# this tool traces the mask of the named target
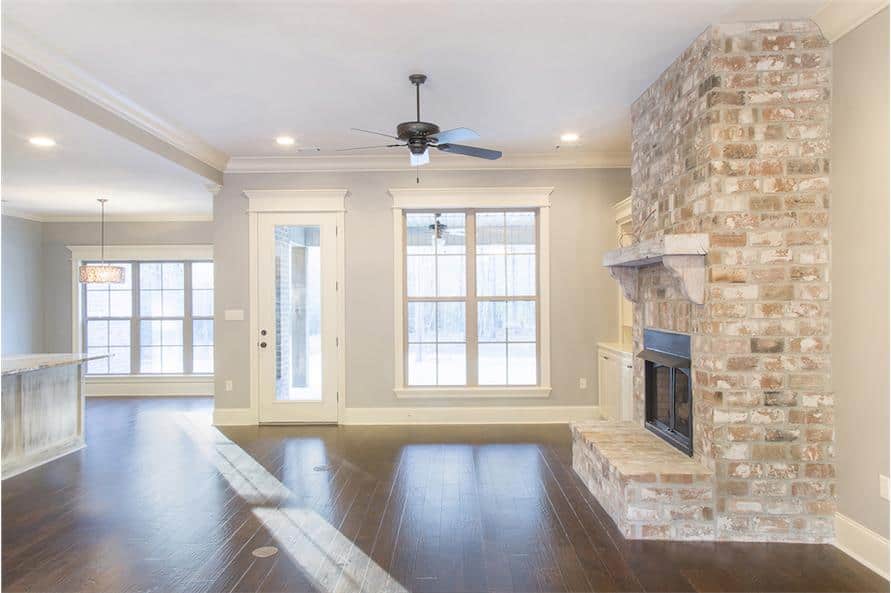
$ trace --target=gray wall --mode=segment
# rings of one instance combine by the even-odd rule
[[[833,44],[832,163],[832,343],[833,385],[836,399],[837,459],[839,511],[886,538],[889,534],[889,503],[879,497],[879,474],[889,476],[889,170],[889,12],[887,8]]]
[[[42,223],[2,215],[2,313],[2,355],[40,352],[44,351],[44,313],[42,305],[43,286],[42,265]]]
[[[248,408],[249,356],[248,221],[243,189],[349,188],[346,218],[346,405],[350,407],[449,405],[442,401],[398,401],[393,394],[393,258],[392,199],[386,191],[391,187],[415,187],[413,172],[398,172],[226,175],[222,193],[215,199],[214,232],[216,300],[216,406],[220,408]],[[462,405],[583,405],[596,403],[596,341],[618,339],[616,284],[597,263],[602,252],[615,246],[615,228],[611,205],[627,196],[631,190],[629,169],[601,170],[525,171],[423,172],[423,187],[553,186],[551,217],[551,351],[552,396],[544,400],[462,400]],[[245,321],[223,321],[223,310],[233,308],[245,309]],[[588,389],[578,389],[579,376],[588,378]],[[233,380],[234,391],[225,392],[224,381]]]
[[[43,284],[45,289],[43,301],[45,326],[44,343],[47,352],[68,352],[72,350],[71,337],[72,317],[71,306],[71,257],[67,245],[97,245],[99,241],[99,224],[94,222],[84,223],[43,223]],[[213,222],[117,222],[106,224],[106,244],[113,245],[209,244],[213,243]]]

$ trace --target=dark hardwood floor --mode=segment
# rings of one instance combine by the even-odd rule
[[[211,592],[236,591],[390,592],[579,591],[888,591],[889,584],[831,546],[768,544],[640,542],[622,540],[607,516],[571,471],[569,431],[566,426],[317,427],[210,428],[210,400],[198,399],[93,399],[87,405],[87,448],[2,483],[2,579],[4,591]],[[251,552],[270,544],[280,550],[274,557],[257,558]]]

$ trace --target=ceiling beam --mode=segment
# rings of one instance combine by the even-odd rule
[[[222,173],[228,161],[228,155],[205,142],[200,138],[167,122],[143,108],[118,92],[97,80],[69,61],[40,46],[15,26],[4,22],[2,45],[2,78],[31,92],[58,106],[180,165],[218,184],[222,182]]]

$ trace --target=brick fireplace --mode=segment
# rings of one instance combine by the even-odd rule
[[[634,301],[634,352],[643,350],[644,330],[661,330],[690,335],[693,406],[693,460],[709,472],[713,493],[695,531],[679,529],[670,504],[651,505],[650,527],[627,530],[628,537],[823,542],[832,538],[835,494],[833,395],[830,389],[829,195],[831,51],[819,30],[810,20],[716,25],[705,31],[632,106],[632,210],[641,245],[684,235],[708,237],[698,270],[682,274],[659,261],[633,269],[621,266],[611,269]],[[594,493],[611,492],[626,500],[613,518],[624,523],[639,494],[594,485],[585,471],[602,471],[611,463],[602,446],[604,426],[574,426],[574,455],[589,452],[575,467]],[[645,360],[634,358],[634,423],[642,427],[645,421]]]

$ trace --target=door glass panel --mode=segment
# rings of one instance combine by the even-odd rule
[[[321,263],[320,226],[275,225],[275,362],[276,380],[275,399],[281,401],[322,401],[321,274]]]

